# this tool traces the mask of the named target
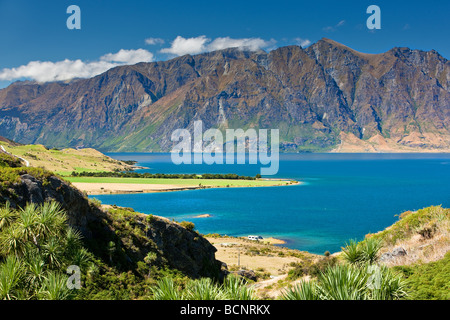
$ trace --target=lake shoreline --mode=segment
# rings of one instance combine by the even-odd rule
[[[245,185],[241,186],[235,185],[225,186],[209,185],[211,186],[201,185],[188,185],[184,186],[168,184],[146,184],[124,183],[106,183],[84,182],[72,182],[72,185],[88,195],[97,195],[120,194],[134,194],[145,193],[170,192],[192,190],[227,188],[244,188],[267,187],[284,187],[303,184],[300,181],[279,179],[275,180],[264,179],[264,181],[272,181],[277,183],[266,185]]]
[[[193,192],[159,193],[116,195],[112,194],[92,195],[103,203],[131,207],[138,211],[179,219],[193,221],[201,234],[213,233],[246,236],[252,234],[265,236],[274,235],[287,240],[286,247],[318,254],[338,252],[349,239],[362,240],[366,234],[384,229],[395,221],[395,215],[407,209],[416,210],[432,205],[449,206],[448,191],[450,176],[450,155],[446,154],[389,154],[282,154],[280,158],[279,178],[294,179],[303,183],[292,188],[226,189]],[[232,172],[242,176],[255,176],[259,170],[259,166],[210,166],[206,164],[184,168],[174,165],[166,153],[159,156],[127,156],[139,161],[140,165],[152,168],[151,172],[161,172],[177,174],[200,172],[224,174]],[[189,181],[177,180],[179,184],[199,185],[200,180]],[[193,218],[201,214],[209,214],[213,217]],[[153,183],[175,183],[168,180]],[[125,158],[122,153],[113,157]]]

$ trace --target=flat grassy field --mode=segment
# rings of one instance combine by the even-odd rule
[[[107,177],[65,177],[65,179],[73,183],[116,183],[139,184],[175,185],[182,186],[200,186],[198,185],[213,187],[243,187],[266,186],[288,185],[292,182],[285,180],[256,180],[212,179],[187,179],[141,178],[129,178]]]

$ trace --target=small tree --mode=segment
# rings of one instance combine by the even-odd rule
[[[194,231],[195,227],[195,224],[191,222],[186,221],[182,221],[181,223],[180,221],[180,225],[190,231]]]
[[[153,263],[155,263],[158,257],[156,253],[154,252],[149,252],[145,258],[144,257],[144,261],[149,267],[148,278],[150,278],[151,274],[151,267]]]
[[[151,224],[155,221],[155,217],[151,214],[150,214],[145,217],[145,228],[146,234],[148,237],[148,232],[151,228]]]
[[[109,255],[110,263],[112,263],[112,256],[114,253],[116,249],[116,246],[114,242],[112,241],[111,240],[108,244],[108,251]]]

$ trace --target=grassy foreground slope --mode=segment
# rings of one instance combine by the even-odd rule
[[[450,300],[450,252],[448,252],[443,259],[433,262],[422,264],[417,264],[406,266],[394,267],[394,269],[401,271],[406,279],[410,290],[409,300]]]
[[[380,253],[386,255],[385,264],[390,266],[401,265],[410,265],[416,263],[424,263],[436,261],[444,258],[445,254],[450,250],[450,209],[443,208],[440,206],[431,206],[414,212],[406,211],[399,216],[399,220],[391,226],[382,231],[375,234],[369,234],[366,238],[378,239],[382,241],[383,246]],[[406,254],[394,255],[389,255],[397,248],[402,248]]]
[[[381,255],[384,264],[395,270],[400,271],[406,279],[409,292],[409,299],[416,300],[450,300],[450,210],[439,206],[432,206],[414,212],[406,211],[399,216],[399,221],[382,231],[375,234],[368,235],[367,239],[377,239],[382,242]]]

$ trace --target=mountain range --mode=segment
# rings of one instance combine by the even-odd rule
[[[397,47],[380,54],[361,53],[329,39],[322,39],[307,48],[296,46],[281,47],[269,52],[233,48],[195,55],[187,55],[165,61],[115,67],[95,77],[61,82],[39,83],[28,81],[18,81],[0,91],[0,135],[20,143],[43,144],[50,147],[91,147],[106,152],[147,152],[170,151],[175,143],[170,140],[174,129],[193,129],[194,120],[202,120],[205,128],[279,129],[281,150],[287,152],[321,152],[326,151],[345,152],[362,151],[373,152],[450,151],[450,62],[435,51],[423,51]]]

